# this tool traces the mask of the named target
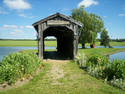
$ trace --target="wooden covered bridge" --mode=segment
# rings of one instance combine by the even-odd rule
[[[68,58],[73,59],[76,54],[77,54],[78,48],[78,44],[79,32],[78,32],[79,30],[82,26],[82,24],[76,21],[70,17],[64,15],[59,13],[57,13],[55,14],[50,16],[37,22],[33,24],[34,27],[37,32],[38,36],[38,54],[39,58],[43,59],[44,57],[44,38],[48,36],[53,36],[57,38],[57,53],[59,53]]]

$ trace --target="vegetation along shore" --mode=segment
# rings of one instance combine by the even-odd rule
[[[6,83],[7,81],[9,85],[10,83],[12,87],[11,87],[7,89],[5,85],[3,86],[5,87],[0,90],[0,94],[28,94],[35,94],[33,93],[40,94],[48,94],[52,93],[65,94],[83,94],[83,92],[86,94],[92,94],[90,93],[99,94],[111,94],[109,93],[116,94],[125,94],[124,87],[119,87],[123,89],[115,88],[120,86],[121,80],[115,81],[114,77],[111,82],[110,79],[105,79],[105,81],[104,81],[102,76],[100,75],[104,72],[99,70],[104,69],[104,65],[108,63],[108,62],[103,65],[104,61],[109,61],[103,55],[103,57],[100,55],[104,54],[106,55],[114,52],[121,51],[121,49],[122,48],[106,48],[98,49],[100,48],[95,48],[93,49],[80,49],[78,54],[82,54],[82,59],[80,55],[76,57],[75,61],[69,60],[49,60],[39,61],[35,55],[35,53],[38,51],[34,50],[24,50],[14,54],[11,54],[3,59],[2,64],[0,65],[0,69],[2,69],[2,66],[6,68],[6,72],[8,70],[9,74],[7,74],[1,70],[0,70],[4,76],[1,76],[6,78],[0,78],[1,84],[5,80]],[[20,71],[17,75],[16,72],[10,71],[7,67],[9,66],[13,69],[15,65],[13,65],[13,61],[14,59],[15,63],[19,62],[18,67],[15,69],[19,70],[17,72]],[[37,69],[36,68],[41,70],[36,75],[32,76],[33,70],[35,70]],[[23,84],[21,86],[15,82],[18,81],[19,78]],[[24,63],[23,64],[22,60],[23,57],[25,57],[25,61],[28,61]],[[23,81],[27,81],[25,80],[30,79],[27,83],[23,83]],[[24,64],[27,64],[27,67],[23,67]],[[90,55],[91,55],[88,59],[86,57]],[[89,66],[91,66],[91,71],[89,70],[90,68]],[[10,74],[14,74],[16,76],[14,76]],[[104,70],[106,71],[107,66]],[[86,65],[87,61],[89,63]],[[112,71],[111,73],[116,73]],[[125,50],[124,47],[122,50]],[[18,69],[21,67],[21,70]],[[95,73],[95,69],[97,70]],[[116,83],[112,82],[117,82],[117,85]],[[113,69],[115,68],[110,67]],[[42,66],[42,68],[39,67]],[[109,75],[108,75],[106,76],[111,76]],[[35,58],[35,63],[34,61]],[[11,63],[9,62],[12,61]]]

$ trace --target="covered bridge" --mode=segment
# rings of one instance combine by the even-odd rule
[[[79,32],[78,32],[79,30],[82,26],[82,24],[76,21],[70,17],[64,15],[59,13],[57,13],[55,14],[50,16],[37,22],[33,24],[34,27],[37,32],[38,36],[38,54],[39,58],[43,59],[44,57],[44,38],[48,36],[53,36],[57,38],[57,53],[59,53],[63,55],[68,58],[73,59],[76,54],[77,54],[78,48],[78,44]]]

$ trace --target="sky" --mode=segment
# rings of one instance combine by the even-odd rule
[[[106,28],[111,39],[118,39],[125,38],[125,0],[0,0],[0,39],[36,39],[36,32],[34,28],[32,26],[33,23],[58,12],[59,12],[65,15],[70,16],[73,8],[78,8],[82,5],[86,6],[85,7],[85,10],[90,13],[94,13],[102,17],[103,20]]]

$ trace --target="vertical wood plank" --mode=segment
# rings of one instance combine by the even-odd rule
[[[43,40],[42,27],[40,23],[38,26],[38,55],[40,59],[43,59]]]
[[[41,34],[40,32],[41,38],[41,59],[43,59],[43,54],[44,48],[43,45],[44,47],[43,43],[44,39],[43,41],[43,30],[44,28],[42,23],[41,25]]]

